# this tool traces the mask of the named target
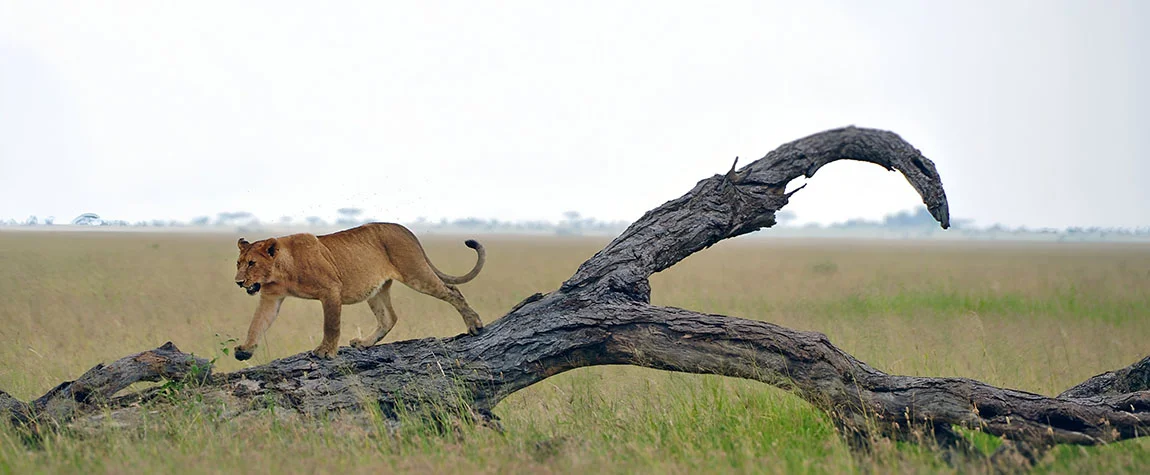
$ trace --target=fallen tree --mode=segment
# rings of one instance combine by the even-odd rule
[[[0,407],[15,423],[33,427],[58,426],[99,411],[129,411],[141,402],[157,400],[163,387],[115,396],[134,381],[192,381],[186,389],[227,404],[233,416],[264,407],[268,403],[309,416],[362,410],[369,403],[391,419],[404,412],[432,406],[497,423],[491,409],[509,394],[572,368],[610,364],[627,364],[680,372],[715,374],[755,380],[792,391],[829,415],[851,446],[864,449],[877,437],[934,442],[944,447],[970,451],[954,427],[974,428],[1007,439],[1000,455],[1019,455],[1033,460],[1044,448],[1057,444],[1097,445],[1142,436],[1150,432],[1150,357],[1118,371],[1098,375],[1055,397],[1002,388],[969,379],[897,376],[872,368],[836,347],[822,333],[797,331],[764,322],[651,305],[648,277],[719,241],[775,225],[775,214],[798,189],[786,193],[786,185],[800,176],[811,177],[821,167],[840,158],[870,162],[902,173],[943,228],[949,228],[949,210],[942,183],[933,163],[893,132],[849,127],[817,133],[786,144],[746,166],[701,180],[689,192],[648,212],[584,264],[558,290],[528,297],[477,335],[402,341],[363,349],[341,347],[335,361],[323,360],[304,353],[232,373],[212,375],[208,361],[181,352],[171,343],[91,369],[75,381],[63,383],[29,404],[0,392]]]

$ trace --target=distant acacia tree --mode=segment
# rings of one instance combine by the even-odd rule
[[[94,213],[85,213],[80,215],[73,219],[71,224],[76,225],[90,225],[95,226],[104,224],[100,216]]]
[[[250,213],[245,211],[241,211],[237,212],[224,212],[218,213],[217,224],[228,226],[238,226],[255,224],[259,221]]]
[[[364,210],[357,208],[342,208],[337,210],[337,212],[340,216],[337,220],[337,224],[344,225],[355,225],[361,223],[360,217]]]
[[[884,217],[883,221],[883,225],[889,227],[933,227],[936,222],[924,205],[918,208],[914,211],[904,210],[894,214],[889,214]]]
[[[797,214],[789,210],[782,210],[776,213],[776,222],[780,225],[784,226],[789,224],[797,219]]]
[[[564,219],[560,222],[556,232],[559,234],[582,234],[582,229],[587,220],[583,219],[578,211],[567,211],[563,213]]]
[[[195,226],[205,226],[209,224],[210,220],[209,216],[200,216],[202,217],[197,217],[191,220],[190,223]]]
[[[326,225],[326,222],[322,218],[315,216],[310,216],[306,218],[306,220],[310,226],[315,227]]]

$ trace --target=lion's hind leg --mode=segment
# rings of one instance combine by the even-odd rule
[[[350,345],[359,349],[363,349],[374,345],[384,338],[394,326],[397,321],[397,316],[392,306],[390,296],[390,289],[393,281],[389,279],[384,283],[376,294],[368,299],[368,303],[378,322],[378,326],[374,333],[366,338],[362,339],[351,339]]]
[[[437,276],[423,279],[413,279],[409,282],[404,280],[404,284],[417,291],[445,301],[454,306],[461,315],[468,329],[468,333],[472,335],[478,335],[483,328],[483,324],[478,314],[471,308],[462,294],[454,285],[443,283]]]

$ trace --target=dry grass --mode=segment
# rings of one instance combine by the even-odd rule
[[[827,333],[836,344],[878,368],[897,373],[965,377],[1051,395],[1096,373],[1129,364],[1150,350],[1150,245],[1118,245],[809,241],[742,238],[707,249],[652,279],[654,303],[763,320]],[[96,438],[60,436],[31,451],[10,431],[0,430],[0,472],[280,471],[575,472],[591,469],[614,472],[853,472],[867,466],[886,472],[949,471],[930,453],[916,447],[892,447],[865,461],[852,458],[825,418],[791,395],[759,384],[716,377],[671,374],[639,368],[601,367],[567,372],[513,395],[496,409],[509,431],[503,437],[478,428],[457,439],[414,430],[396,439],[372,437],[346,426],[302,427],[269,417],[235,424],[170,413],[141,432],[115,432]],[[0,388],[27,400],[95,365],[172,340],[184,350],[214,358],[225,340],[243,335],[256,302],[232,283],[236,236],[210,235],[0,232],[0,340]],[[553,289],[607,241],[603,239],[487,237],[488,266],[476,281],[461,286],[472,305],[488,322],[531,293]],[[319,304],[289,300],[253,359],[243,363],[222,356],[217,370],[227,371],[314,348],[322,332]],[[462,333],[466,327],[448,304],[397,286],[393,295],[400,321],[385,341]],[[1149,444],[1143,439],[1100,448],[1057,450],[1041,469],[1057,472],[1136,472],[1150,469]],[[458,238],[422,237],[432,259],[449,274],[469,269],[475,255]],[[374,320],[365,305],[345,307],[342,343],[371,330]]]

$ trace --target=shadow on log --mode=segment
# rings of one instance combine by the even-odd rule
[[[786,144],[745,166],[701,180],[691,191],[648,212],[584,264],[556,291],[529,297],[489,325],[481,335],[402,341],[361,350],[342,346],[335,361],[322,360],[304,353],[233,373],[210,375],[205,361],[180,352],[171,343],[91,370],[27,405],[0,392],[0,407],[20,424],[59,424],[105,407],[115,411],[156,398],[162,390],[152,389],[113,398],[114,394],[136,380],[195,378],[198,383],[186,390],[230,402],[231,416],[262,407],[264,400],[308,416],[362,410],[368,403],[393,419],[408,410],[435,407],[497,423],[491,409],[511,393],[573,368],[610,364],[626,364],[680,372],[714,374],[755,380],[791,391],[828,414],[852,447],[864,449],[877,437],[933,443],[960,451],[971,451],[953,427],[975,428],[1008,440],[996,457],[1021,457],[1032,460],[1053,444],[1095,445],[1143,436],[1150,430],[1150,357],[1123,369],[1099,375],[1055,397],[1002,388],[969,379],[898,376],[878,371],[834,346],[823,333],[797,331],[764,322],[651,305],[648,277],[719,241],[775,225],[775,212],[788,203],[787,184],[798,177],[810,177],[822,166],[840,159],[867,161],[902,173],[943,228],[949,227],[949,210],[942,183],[933,163],[893,132],[848,127],[822,132]]]

